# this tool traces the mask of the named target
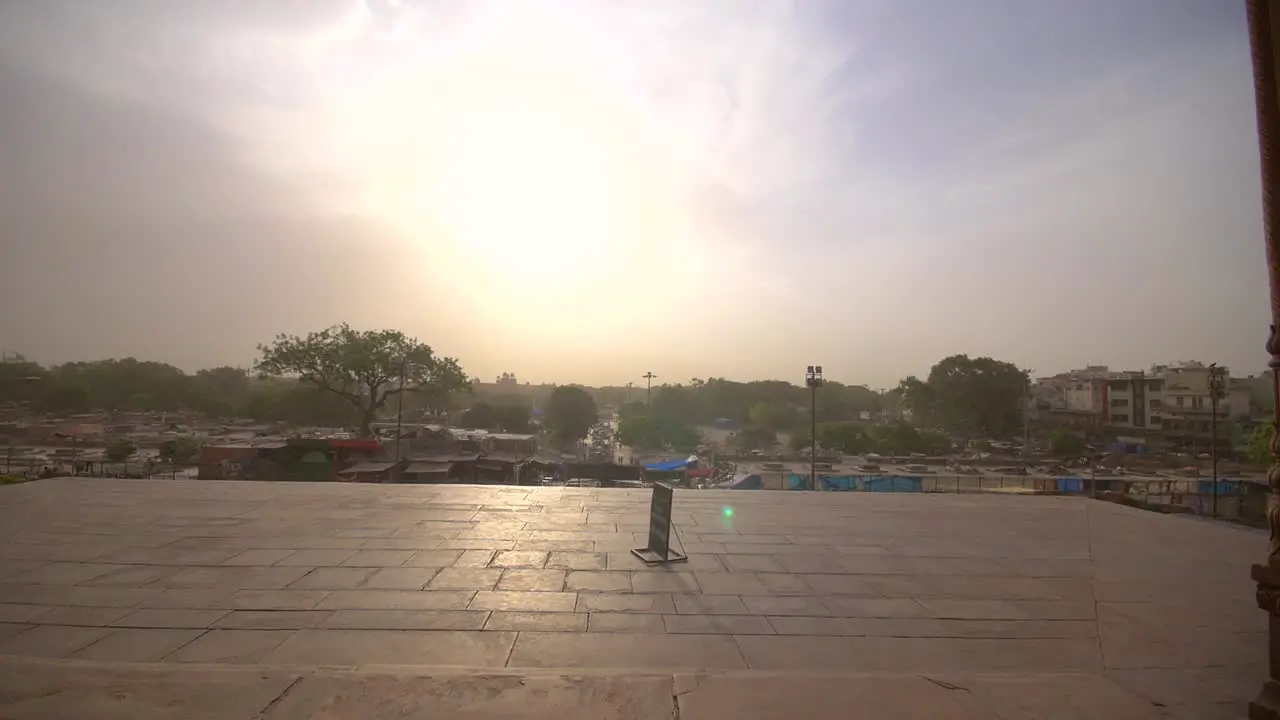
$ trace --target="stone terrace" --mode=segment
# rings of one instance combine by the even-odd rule
[[[0,489],[0,653],[6,663],[162,663],[146,672],[187,672],[206,665],[298,667],[411,665],[503,669],[504,673],[616,671],[650,679],[656,673],[707,673],[683,718],[700,717],[695,708],[761,702],[758,679],[715,696],[716,682],[785,675],[798,698],[844,693],[843,706],[903,686],[887,717],[933,692],[979,698],[981,683],[1026,681],[967,717],[1238,717],[1265,676],[1265,614],[1255,608],[1248,567],[1265,552],[1265,536],[1256,531],[1184,517],[1164,516],[1080,498],[852,493],[677,491],[673,519],[690,562],[661,568],[644,566],[629,550],[645,545],[649,492],[631,490],[54,479]],[[23,667],[4,671],[9,677],[59,677]],[[834,685],[814,678],[846,676]]]

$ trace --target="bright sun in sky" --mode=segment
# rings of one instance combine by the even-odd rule
[[[398,226],[420,241],[420,255],[424,282],[446,285],[447,295],[475,304],[509,332],[526,328],[572,327],[576,335],[631,332],[682,300],[679,293],[618,293],[620,287],[659,278],[673,288],[688,288],[705,266],[690,229],[684,198],[690,181],[690,136],[680,123],[656,115],[643,83],[630,74],[625,54],[600,43],[605,34],[562,22],[534,30],[513,27],[506,16],[477,24],[475,31],[442,47],[428,46],[420,60],[353,74],[360,80],[334,94],[339,146],[368,189],[364,208]],[[550,318],[573,317],[572,325],[548,322]]]
[[[504,281],[540,281],[566,270],[575,273],[603,271],[618,260],[626,240],[626,174],[632,169],[602,129],[601,112],[561,92],[517,92],[479,98],[473,107],[451,107],[440,138],[442,154],[432,159],[432,182],[425,199],[430,213],[467,257],[504,275]]]
[[[658,123],[650,122],[618,68],[597,47],[575,49],[573,36],[503,47],[492,32],[480,42],[437,54],[418,67],[396,70],[344,97],[350,152],[379,190],[379,212],[401,226],[422,230],[425,242],[448,242],[453,256],[522,303],[529,298],[528,287],[537,286],[536,302],[545,306],[581,303],[591,287],[603,287],[624,267],[640,259],[664,262],[652,249],[683,242],[682,212],[678,206],[678,174]],[[572,55],[589,50],[599,57],[594,65]]]

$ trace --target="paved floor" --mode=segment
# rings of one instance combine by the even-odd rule
[[[669,717],[675,697],[686,720],[742,708],[736,717],[772,717],[762,709],[844,698],[834,707],[919,707],[920,717],[1238,717],[1265,674],[1265,615],[1254,608],[1247,566],[1264,553],[1265,537],[1251,530],[1074,498],[856,493],[677,492],[674,517],[690,563],[664,568],[646,567],[628,552],[646,540],[648,492],[621,490],[55,479],[0,489],[0,650],[10,665],[0,696],[7,717],[104,716],[48,707],[50,694],[23,695],[22,668],[49,658],[88,662],[75,682],[139,672],[137,686],[202,684],[171,679],[174,673],[198,673],[215,687],[237,671],[262,677],[263,708],[330,700],[298,693],[319,665],[362,669],[350,682],[401,687],[403,676],[370,674],[372,665],[496,667],[529,677],[554,669],[538,698],[623,697],[623,679]],[[588,686],[564,673],[617,671]],[[513,681],[488,676],[449,683],[493,684]],[[628,717],[646,717],[647,701],[636,700]],[[61,676],[38,664],[42,684]],[[272,672],[230,666],[267,665]]]

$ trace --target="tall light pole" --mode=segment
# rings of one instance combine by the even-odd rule
[[[627,393],[627,397],[626,401],[628,405],[632,400],[632,393],[633,383],[629,381],[626,383]]]
[[[1022,459],[1023,475],[1027,475],[1028,459],[1028,455],[1030,451],[1031,425],[1031,417],[1034,400],[1034,389],[1030,381],[1030,377],[1036,371],[1031,370],[1027,371],[1028,381],[1027,394],[1025,399],[1024,414],[1024,432],[1022,452]]]
[[[393,467],[393,473],[397,483],[400,478],[400,471],[399,467],[402,457],[401,449],[402,437],[403,401],[407,366],[407,356],[403,356],[400,364],[399,383],[399,391],[397,397],[397,409],[395,455],[395,459]]]
[[[651,408],[651,400],[652,380],[657,377],[655,374],[650,371],[641,377],[647,381],[646,400],[647,407]]]
[[[810,484],[813,491],[818,489],[816,468],[817,450],[816,421],[816,390],[822,384],[823,366],[807,366],[805,380],[811,392],[811,463]]]
[[[1218,497],[1219,493],[1218,482],[1218,409],[1219,401],[1223,396],[1225,385],[1225,369],[1214,363],[1209,366],[1209,384],[1211,411],[1211,450],[1212,516],[1216,518],[1218,514]]]

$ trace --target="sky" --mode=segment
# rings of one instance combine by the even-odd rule
[[[0,349],[48,363],[127,356],[167,361],[185,369],[252,363],[257,343],[334,325],[403,329],[483,379],[513,371],[522,381],[621,385],[651,371],[664,383],[699,377],[802,380],[806,365],[822,364],[829,379],[886,388],[954,353],[996,357],[1042,375],[1095,363],[1131,370],[1179,360],[1217,361],[1243,376],[1265,369],[1268,308],[1253,96],[1244,3],[1195,0],[526,0],[112,0],[0,2]]]

